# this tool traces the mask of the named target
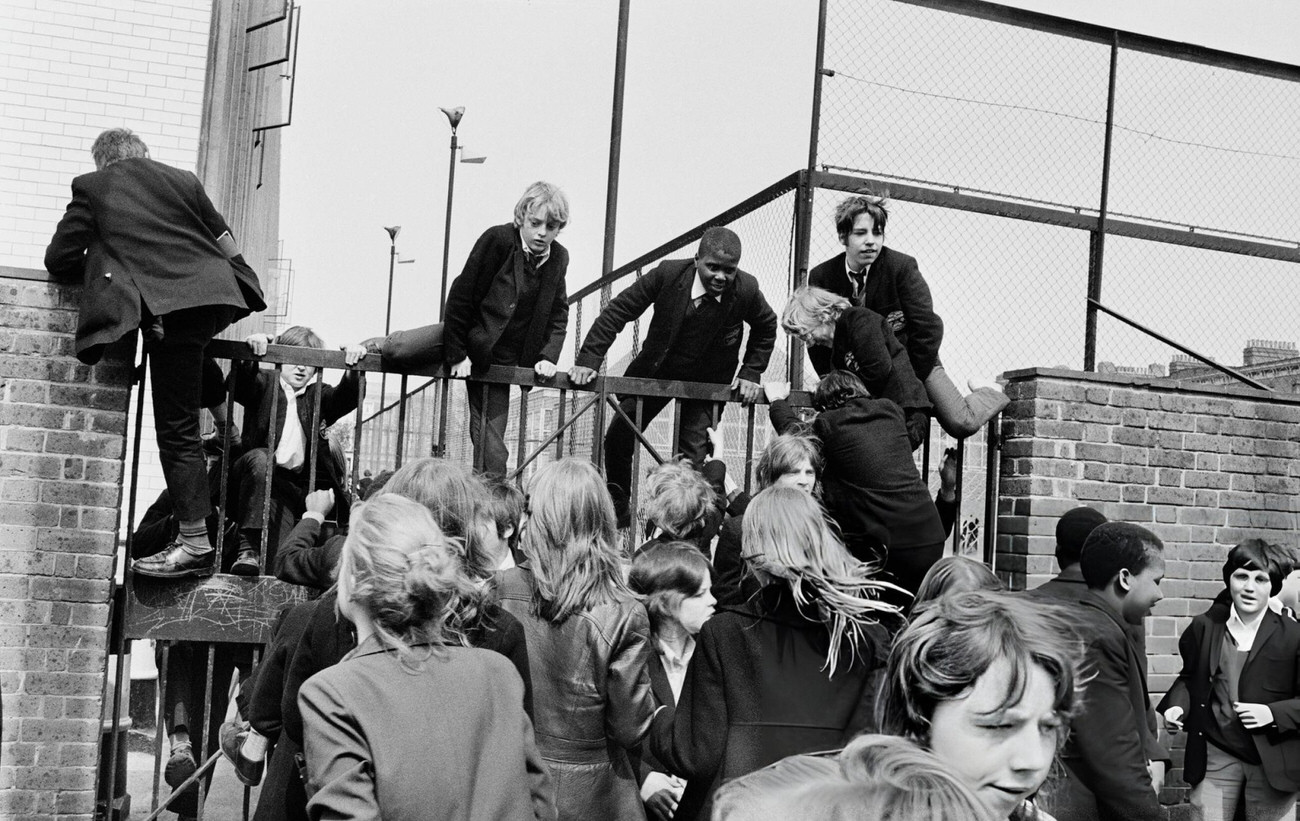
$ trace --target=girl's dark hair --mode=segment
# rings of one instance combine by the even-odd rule
[[[870,393],[860,378],[850,371],[836,370],[829,374],[820,381],[813,394],[812,401],[813,405],[820,413],[841,407],[852,399],[860,397],[870,397]]]
[[[657,544],[639,553],[633,560],[627,583],[633,592],[645,597],[643,601],[649,615],[652,632],[658,633],[663,622],[674,618],[678,607],[684,599],[697,595],[711,583],[711,565],[707,557],[695,546],[686,542],[678,541]]]
[[[1226,587],[1234,571],[1242,568],[1264,572],[1270,577],[1270,596],[1276,596],[1281,590],[1283,579],[1287,575],[1281,562],[1281,550],[1278,546],[1270,544],[1261,539],[1256,538],[1243,541],[1231,549],[1223,566],[1223,578]]]

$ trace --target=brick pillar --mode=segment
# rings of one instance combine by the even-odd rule
[[[7,269],[0,281],[0,690],[3,700],[3,735],[0,741],[0,817],[91,818],[94,809],[96,770],[108,636],[109,602],[122,485],[129,365],[120,351],[92,369],[72,357],[78,289],[46,282],[44,273]]]

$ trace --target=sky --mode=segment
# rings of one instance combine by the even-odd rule
[[[283,133],[281,232],[285,255],[294,261],[295,287],[290,322],[314,325],[332,344],[382,333],[388,284],[389,240],[382,227],[400,224],[400,258],[415,261],[397,267],[393,289],[393,328],[436,322],[442,257],[450,129],[438,107],[466,106],[458,136],[468,156],[486,156],[484,164],[458,164],[450,239],[450,276],[454,278],[475,239],[488,226],[509,221],[518,194],[538,178],[555,182],[565,189],[571,202],[571,222],[559,238],[571,251],[568,279],[571,291],[600,275],[607,182],[617,5],[613,0],[303,0],[293,122]],[[632,0],[615,265],[678,235],[807,163],[817,14],[816,0]],[[1006,4],[1145,34],[1300,64],[1300,4],[1293,0],[1242,0],[1231,5],[1207,0],[1020,0]],[[904,247],[922,259],[923,270],[939,270],[959,283],[961,266],[937,251],[932,255],[941,265],[928,268],[919,215]],[[958,371],[1019,364],[994,345],[985,356],[960,361]],[[863,50],[872,50],[870,15],[889,3],[863,3]],[[950,333],[976,334],[975,324],[949,320]],[[1016,55],[983,55],[995,65]],[[834,251],[834,236],[814,247]],[[1192,116],[1214,118],[1215,111],[1196,111]]]

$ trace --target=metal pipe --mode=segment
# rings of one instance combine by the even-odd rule
[[[1119,34],[1116,30],[1112,35],[1103,154],[1103,164],[1098,217],[1090,246],[1088,281],[1088,303],[1085,324],[1084,371],[1096,371],[1097,315],[1093,301],[1100,300],[1108,213],[1108,198],[1114,124],[1114,111],[1119,43]]]
[[[610,149],[608,167],[604,237],[601,274],[602,279],[612,271],[615,246],[622,128],[630,6],[630,0],[620,0],[617,33],[611,121]],[[606,283],[602,288],[602,298],[607,301],[611,287]]]
[[[452,210],[454,198],[454,184],[456,161],[456,152],[458,148],[457,135],[457,126],[453,124],[450,145],[448,184],[448,189],[444,233],[444,243],[441,278],[440,305],[440,321],[445,321],[448,284],[449,259],[450,247],[450,232],[452,220]]]

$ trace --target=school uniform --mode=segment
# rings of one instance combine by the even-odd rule
[[[448,292],[441,342],[446,363],[455,364],[468,358],[475,373],[494,365],[533,367],[542,359],[557,364],[567,329],[568,307],[565,279],[570,255],[561,243],[553,241],[546,255],[539,257],[524,247],[518,226],[508,224],[491,227],[478,238],[460,275],[453,281]],[[470,410],[470,436],[474,446],[476,471],[504,476],[509,453],[504,441],[509,405],[509,386],[470,381],[466,383]]]
[[[909,439],[914,450],[928,434],[930,404],[924,386],[916,377],[905,349],[894,335],[884,317],[866,308],[849,308],[840,315],[835,323],[827,373],[831,370],[844,370],[856,373],[873,397],[888,399],[896,403],[904,412]]]
[[[628,365],[624,376],[728,385],[736,378],[758,383],[766,369],[776,339],[776,317],[752,274],[738,270],[730,286],[718,297],[706,292],[699,280],[693,259],[665,261],[611,300],[592,325],[575,360],[578,366],[598,369],[619,332],[653,306],[653,315],[639,354]],[[628,517],[632,454],[637,441],[631,427],[619,417],[610,424],[605,437],[605,472],[622,524]],[[685,401],[680,403],[679,437],[675,450],[700,466],[707,452],[707,429],[714,424],[713,413],[721,414],[723,408],[715,402]],[[644,430],[670,400],[659,397],[643,397],[640,429]],[[620,406],[629,419],[636,420],[637,397],[622,397]],[[750,329],[742,363],[739,356],[745,324]]]

